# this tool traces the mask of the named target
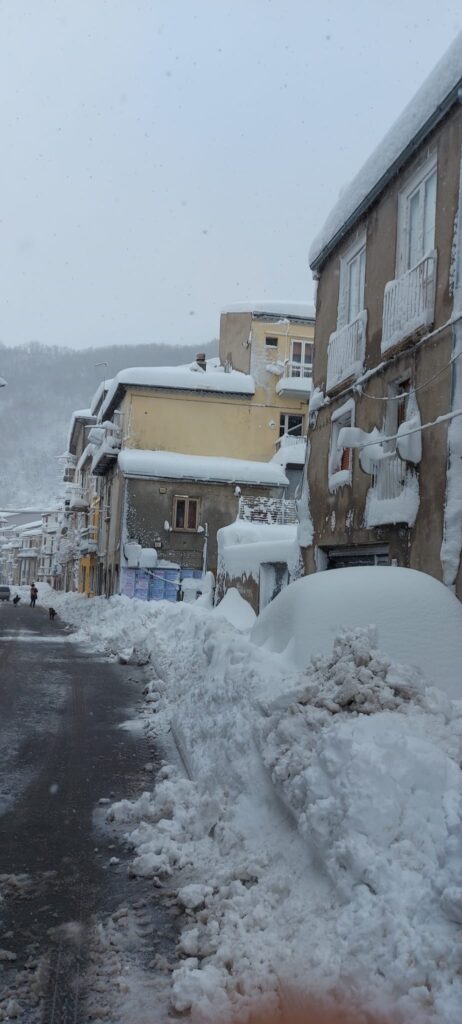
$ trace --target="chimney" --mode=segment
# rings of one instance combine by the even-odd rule
[[[195,360],[198,366],[204,371],[206,371],[206,354],[202,352],[200,352],[196,354]]]

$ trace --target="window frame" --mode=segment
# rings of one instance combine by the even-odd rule
[[[199,525],[200,525],[200,498],[195,496],[180,494],[175,494],[173,497],[173,505],[172,530],[175,532],[179,532],[196,533]],[[184,520],[186,524],[189,520],[189,508],[190,502],[194,502],[196,505],[196,522],[194,527],[185,526],[181,527],[176,525],[177,521],[177,505],[179,501],[185,501],[185,515]]]
[[[275,335],[265,335],[265,347],[273,350],[278,348],[279,340],[279,336]]]
[[[342,486],[352,486],[353,459],[353,448],[338,449],[338,438],[340,431],[343,427],[355,427],[355,399],[349,399],[333,412],[331,418],[331,429],[328,462],[328,485],[331,492]],[[341,468],[345,451],[349,452],[348,461],[348,468]]]
[[[290,377],[297,379],[304,379],[312,377],[314,348],[314,339],[308,339],[296,337],[290,337],[290,354],[289,359]],[[301,357],[300,364],[293,360],[293,350],[294,344],[301,344]],[[311,358],[308,364],[304,358],[307,346],[311,347]],[[298,366],[302,372],[298,374],[294,373],[294,366]]]
[[[387,398],[384,427],[386,436],[392,436],[397,435],[399,424],[406,421],[409,398],[414,388],[411,372],[409,370],[403,372],[400,376],[390,381],[387,387]],[[384,442],[384,449],[392,453],[397,451],[397,444],[396,440]],[[404,419],[400,421],[400,411],[404,411]],[[404,384],[404,390],[401,394],[401,392]]]
[[[435,247],[436,214],[437,210],[438,170],[438,157],[436,149],[427,156],[426,160],[412,173],[405,185],[400,191],[398,197],[398,214],[396,260],[396,277],[402,276],[419,263],[428,253],[423,251],[417,262],[410,265],[408,259],[410,235],[410,208],[412,198],[419,192],[424,189],[427,181],[436,173],[435,205],[433,230],[434,236],[433,246],[429,251],[430,253]],[[421,208],[420,213],[422,234],[424,229],[424,220],[425,208],[421,201]]]
[[[339,293],[337,315],[337,331],[351,323],[356,319],[365,307],[365,294],[367,247],[367,234],[364,228],[354,239],[340,258],[339,277]],[[364,279],[362,285],[363,292],[362,297],[362,304],[353,318],[349,320],[350,294],[350,268],[353,262],[360,256],[364,250]]]
[[[304,415],[290,412],[282,412],[281,410],[279,421],[279,439],[287,435],[294,437],[304,437]],[[300,434],[293,433],[293,428],[289,429],[289,419],[300,419]]]

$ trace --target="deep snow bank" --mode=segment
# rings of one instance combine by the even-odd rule
[[[186,917],[179,948],[180,960],[172,976],[171,998],[177,1012],[190,1012],[192,1021],[227,1021],[249,1012],[256,995],[263,993],[269,1007],[276,1001],[282,985],[325,996],[335,988],[373,1009],[398,1011],[407,1024],[460,1024],[462,931],[462,834],[461,811],[462,709],[439,690],[427,688],[420,671],[397,664],[376,649],[376,633],[370,628],[343,632],[330,651],[299,672],[286,659],[254,644],[216,614],[193,606],[159,604],[154,607],[118,598],[90,601],[65,597],[61,607],[80,624],[80,635],[113,650],[134,642],[150,653],[153,678],[146,697],[146,723],[157,736],[172,726],[189,773],[167,764],[153,792],[112,806],[109,815],[126,824],[135,853],[133,871],[176,885]]]
[[[335,634],[345,625],[354,627],[375,624],[378,629],[379,646],[395,659],[418,666],[429,680],[435,683],[455,699],[462,699],[462,605],[448,589],[428,575],[413,570],[396,567],[353,567],[321,572],[300,579],[284,590],[260,615],[251,633],[252,642],[275,652],[284,652],[301,669],[308,667],[313,654],[327,654],[331,649]]]

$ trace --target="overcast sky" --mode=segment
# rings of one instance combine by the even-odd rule
[[[313,289],[307,258],[309,244],[344,184],[350,179],[462,27],[461,0],[243,0],[0,0],[0,140],[0,339],[10,346],[32,341],[76,347],[115,343],[165,342],[203,344],[218,334],[220,308],[232,302],[261,298],[310,300]]]

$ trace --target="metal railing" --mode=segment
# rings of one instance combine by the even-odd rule
[[[295,361],[287,360],[284,364],[284,377],[304,379],[303,378],[312,378],[312,364],[303,363]]]
[[[426,256],[414,267],[398,278],[386,284],[384,296],[383,317],[381,351],[384,352],[408,338],[421,329],[430,327],[433,322],[435,301],[437,261],[437,252],[435,250]]]
[[[374,465],[372,476],[372,486],[377,500],[384,501],[399,497],[403,490],[406,480],[406,465],[395,452],[384,455],[382,459]]]
[[[276,440],[276,448],[292,446],[306,445],[306,435],[294,435],[287,433],[284,434]]]
[[[350,378],[358,376],[363,370],[365,353],[367,318],[367,311],[361,311],[356,318],[342,328],[331,334],[328,346],[327,371],[327,381],[326,386],[328,391],[333,389]]]
[[[295,500],[291,499],[258,497],[252,497],[241,497],[239,501],[239,518],[246,521],[253,522],[265,523],[269,525],[285,525],[298,523],[298,519]]]

